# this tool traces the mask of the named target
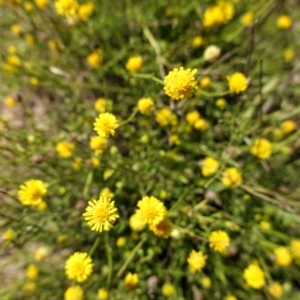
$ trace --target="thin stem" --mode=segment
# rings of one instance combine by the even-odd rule
[[[105,246],[107,258],[108,266],[107,284],[107,287],[109,287],[111,281],[113,265],[112,256],[112,251],[111,247],[109,243],[109,235],[106,231],[105,236]]]
[[[164,85],[164,84],[163,80],[160,79],[156,77],[152,74],[144,74],[132,73],[131,75],[134,77],[146,79],[150,79],[162,85]]]
[[[94,252],[98,246],[99,245],[101,236],[98,236],[94,242],[93,246],[92,247],[89,252],[89,256],[92,256]]]
[[[138,112],[140,110],[136,107],[132,112],[131,114],[127,119],[120,123],[120,126],[122,126],[132,121]]]

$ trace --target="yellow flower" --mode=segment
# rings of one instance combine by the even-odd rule
[[[170,141],[172,145],[178,145],[180,144],[180,140],[178,135],[174,134],[171,134],[169,138]]]
[[[217,107],[222,108],[227,104],[225,99],[224,98],[220,98],[218,99],[217,99],[215,104],[216,104]]]
[[[178,122],[177,117],[169,108],[165,107],[157,111],[156,116],[156,121],[162,126],[166,126],[170,124],[174,126],[177,125]]]
[[[268,289],[269,294],[273,297],[278,299],[282,297],[283,293],[283,289],[281,284],[277,282],[275,282],[271,284]]]
[[[34,279],[38,276],[39,270],[39,269],[36,265],[32,264],[28,266],[26,272],[26,277],[30,279]]]
[[[225,231],[219,230],[218,231],[214,231],[210,234],[209,239],[208,238],[210,244],[208,245],[216,251],[220,252],[221,253],[225,253],[230,243],[230,239],[228,235]]]
[[[75,0],[58,0],[56,1],[55,2],[55,8],[58,14],[63,15],[61,16],[69,17],[75,15],[79,6],[78,2]]]
[[[193,273],[199,271],[200,271],[204,268],[206,264],[207,256],[205,255],[203,255],[202,251],[195,252],[197,251],[193,250],[192,250],[187,260],[188,263]]]
[[[213,174],[218,170],[219,166],[219,162],[213,158],[209,157],[207,157],[202,161],[201,165],[202,175],[206,177],[207,176],[209,176]]]
[[[118,120],[117,119],[113,114],[109,113],[101,113],[96,119],[94,123],[94,129],[98,134],[100,136],[106,138],[115,134],[115,128],[116,130],[119,126]]]
[[[37,86],[39,82],[38,78],[34,77],[30,77],[29,82],[31,85],[36,86]]]
[[[194,123],[194,128],[203,132],[204,132],[209,128],[209,124],[207,120],[203,118],[201,118]]]
[[[202,286],[206,289],[209,289],[210,288],[212,283],[211,284],[211,279],[208,277],[204,277],[201,281]]]
[[[131,56],[127,61],[126,65],[126,69],[130,72],[137,72],[142,68],[143,62],[143,61],[141,56]]]
[[[265,276],[263,271],[258,265],[254,264],[251,264],[244,270],[243,275],[247,285],[255,289],[261,289],[265,284]]]
[[[97,49],[91,53],[87,56],[87,61],[89,65],[93,68],[98,68],[102,62],[102,53],[100,49]]]
[[[154,107],[154,100],[153,102],[152,98],[148,97],[149,98],[141,98],[138,102],[138,108],[141,114],[149,115],[150,114]]]
[[[197,85],[195,77],[196,72],[197,74],[197,69],[192,70],[188,69],[185,70],[183,67],[178,68],[180,69],[176,68],[169,72],[169,73],[164,79],[164,90],[165,92],[171,99],[176,100],[181,100],[190,98],[193,94],[196,89],[197,89]]]
[[[81,287],[79,286],[72,286],[67,289],[64,294],[64,300],[82,300],[83,298],[83,291]]]
[[[65,235],[59,235],[56,239],[56,243],[59,244],[64,244],[67,239],[67,236]]]
[[[276,22],[277,27],[281,29],[287,29],[291,27],[292,25],[292,19],[287,15],[283,15],[279,16]]]
[[[48,48],[52,51],[55,52],[57,49],[57,42],[54,40],[49,40],[47,43]]]
[[[247,88],[247,79],[244,74],[240,73],[241,72],[237,72],[235,73],[227,76],[230,92],[235,93],[239,93],[246,90]]]
[[[107,300],[109,295],[107,290],[104,288],[102,288],[98,290],[98,294],[96,295],[98,295],[98,299],[101,300]]]
[[[12,33],[16,36],[20,36],[21,35],[23,31],[20,25],[16,24],[12,24],[14,25],[11,25],[11,29]]]
[[[127,273],[127,274],[125,278],[125,286],[128,291],[132,290],[133,289],[137,286],[139,280],[138,279],[138,275],[135,273],[129,273],[131,272]]]
[[[169,297],[173,295],[174,293],[174,287],[173,285],[169,283],[165,283],[162,287],[162,293],[165,297]]]
[[[13,72],[17,71],[17,69],[21,66],[21,62],[18,56],[14,55],[9,55],[6,59],[4,66],[4,69],[5,71],[13,73]]]
[[[95,168],[100,165],[100,161],[98,157],[94,156],[92,157],[91,158],[91,163],[94,168]]]
[[[291,253],[293,257],[299,259],[300,257],[300,240],[292,240],[290,245],[291,249]]]
[[[192,43],[193,48],[198,48],[202,45],[203,41],[203,38],[201,36],[197,36],[193,38]]]
[[[93,265],[91,257],[86,253],[82,252],[75,252],[74,254],[70,256],[66,262],[65,266],[65,270],[66,274],[69,279],[74,280],[78,282],[83,282],[87,280],[91,274],[93,270]]]
[[[237,300],[237,298],[236,297],[232,295],[229,295],[225,297],[224,300]]]
[[[102,154],[102,153],[106,148],[108,144],[108,139],[100,136],[92,136],[90,139],[90,148],[94,151],[96,155]]]
[[[262,230],[267,231],[271,229],[271,224],[269,222],[265,221],[261,221],[259,225]]]
[[[26,43],[30,46],[34,44],[34,36],[30,34],[26,34],[25,39]]]
[[[76,157],[72,163],[72,166],[74,170],[79,170],[83,161],[84,160],[80,157]]]
[[[168,217],[164,217],[164,219],[157,224],[155,225],[151,224],[149,227],[150,230],[153,231],[156,236],[164,238],[169,238],[171,233],[172,227]]]
[[[203,56],[205,61],[213,61],[219,57],[221,52],[221,50],[218,46],[214,45],[209,45],[205,50]]]
[[[48,256],[50,252],[49,248],[45,247],[46,246],[42,246],[38,248],[34,254],[34,259],[37,261],[41,261],[46,257]]]
[[[35,3],[38,8],[38,9],[43,10],[44,10],[47,5],[49,0],[34,0]]]
[[[271,156],[272,152],[272,144],[267,139],[259,138],[260,139],[256,139],[252,147],[251,148],[251,153],[255,156],[256,156],[262,160],[267,159]]]
[[[114,193],[112,193],[110,189],[107,187],[106,187],[102,189],[100,193],[100,197],[104,198],[105,197],[111,199],[114,197]]]
[[[291,62],[294,58],[295,54],[295,51],[292,49],[286,49],[283,54],[284,55],[284,59],[286,63],[287,63]]]
[[[121,237],[119,238],[118,238],[116,243],[117,247],[121,248],[122,247],[126,244],[126,238],[125,237]]]
[[[200,86],[203,90],[204,89],[208,88],[211,84],[211,80],[209,76],[207,76],[203,77],[200,81]]]
[[[254,17],[254,15],[252,11],[249,11],[245,13],[241,16],[240,20],[241,24],[245,26],[249,26],[253,21]]]
[[[145,196],[138,202],[137,206],[140,208],[135,213],[142,219],[144,223],[155,226],[156,225],[160,223],[164,218],[166,216],[167,210],[163,203],[154,197],[153,196],[149,197]]]
[[[279,247],[274,250],[275,260],[276,263],[281,266],[289,266],[292,262],[292,257],[290,251],[285,247]]]
[[[90,17],[94,10],[94,4],[91,2],[86,2],[88,3],[81,4],[78,9],[78,13],[79,17],[82,21],[87,21]]]
[[[8,242],[12,241],[15,237],[15,232],[11,229],[9,229],[5,231],[3,235],[3,240]]]
[[[19,187],[18,194],[18,198],[20,202],[24,205],[31,205],[35,206],[39,204],[47,193],[47,190],[44,184],[41,180],[37,180],[33,179],[28,181],[27,181]]]
[[[140,215],[139,215],[135,213],[135,214],[131,216],[129,220],[129,224],[132,230],[135,231],[142,231],[144,229],[145,225],[144,221],[143,220]]]
[[[83,215],[89,227],[91,227],[91,230],[101,232],[104,230],[107,231],[112,228],[114,223],[119,216],[117,213],[117,209],[114,205],[114,201],[111,201],[111,199],[104,197],[100,197],[98,201],[94,199],[88,202],[88,207],[87,205],[86,211]]]
[[[31,12],[33,10],[34,6],[29,2],[27,1],[23,3],[23,5],[24,9],[28,12]]]
[[[106,110],[107,103],[107,99],[103,98],[99,98],[95,101],[94,106],[95,110],[100,113],[104,113]]]
[[[16,106],[16,102],[13,97],[9,96],[8,95],[5,99],[5,104],[7,107],[11,107],[11,108]]]
[[[192,111],[188,113],[187,112],[186,119],[187,121],[191,126],[195,124],[195,122],[201,118],[201,117],[198,111],[196,110],[194,110]]]
[[[222,182],[225,186],[233,188],[235,188],[241,185],[242,183],[242,174],[235,168],[227,168],[222,174]]]
[[[291,120],[285,120],[287,121],[283,121],[280,126],[282,130],[285,134],[288,134],[292,132],[296,129],[297,126],[295,121]]]
[[[234,7],[232,3],[225,1],[219,1],[217,5],[209,6],[204,12],[204,19],[203,23],[204,27],[210,27],[217,26],[221,24],[225,24],[229,22],[232,18],[234,14]]]
[[[61,141],[63,142],[58,142],[56,145],[56,150],[59,156],[64,158],[68,158],[72,156],[75,150],[75,145],[76,144],[65,141]]]

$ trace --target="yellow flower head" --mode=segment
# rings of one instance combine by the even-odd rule
[[[180,140],[179,136],[175,134],[171,134],[169,138],[170,141],[172,145],[178,145],[180,144]]]
[[[237,298],[235,296],[231,295],[227,296],[223,299],[226,300],[237,300]]]
[[[292,61],[294,59],[295,55],[295,51],[292,49],[286,49],[283,54],[285,62],[288,63]]]
[[[173,295],[174,293],[174,287],[173,285],[169,283],[165,283],[162,287],[162,293],[165,297],[169,297]]]
[[[79,170],[81,167],[83,160],[81,157],[75,157],[74,161],[72,162],[72,166],[74,170]]]
[[[207,176],[209,176],[213,174],[218,170],[219,166],[219,162],[213,158],[209,157],[207,157],[202,161],[201,165],[202,175],[206,177]]]
[[[150,225],[149,227],[151,231],[153,231],[156,236],[164,238],[169,238],[172,230],[172,226],[168,217],[165,217],[164,219],[157,224],[155,225]]]
[[[187,113],[186,118],[187,121],[191,126],[195,124],[195,122],[201,118],[200,114],[199,113],[197,110],[193,110],[193,111]]]
[[[114,197],[114,193],[112,193],[110,189],[108,187],[104,187],[101,191],[100,193],[100,197],[105,198],[107,198],[112,199]]]
[[[156,121],[162,126],[166,126],[170,124],[174,126],[177,125],[178,121],[177,117],[169,108],[165,107],[157,111],[156,116]]]
[[[193,48],[198,48],[202,45],[203,41],[203,38],[200,36],[195,36],[197,37],[193,38],[192,43]]]
[[[107,138],[111,135],[112,137],[115,133],[115,131],[119,126],[119,124],[117,119],[113,114],[109,113],[101,113],[96,119],[94,123],[94,129],[98,134],[98,135],[102,137]]]
[[[203,23],[204,27],[210,27],[217,26],[219,25],[228,23],[232,18],[234,14],[234,7],[232,3],[225,1],[219,1],[217,5],[209,6],[204,12],[204,19]]]
[[[291,249],[291,253],[293,257],[299,259],[300,257],[300,240],[292,240],[290,245]]]
[[[126,69],[130,72],[137,72],[141,69],[143,64],[143,60],[141,56],[131,56],[127,61],[126,65]]]
[[[235,168],[227,168],[222,174],[222,182],[225,186],[233,188],[235,188],[241,185],[242,183],[242,174]]]
[[[217,99],[215,104],[216,104],[217,107],[222,108],[227,104],[225,99],[224,98],[220,98],[218,99]]]
[[[138,276],[135,272],[134,274],[129,272],[129,274],[128,272],[125,278],[125,284],[126,290],[130,291],[130,290],[134,289],[137,285],[139,280],[138,281]]]
[[[14,35],[19,36],[21,35],[23,31],[20,25],[16,24],[14,24],[11,26],[11,30]]]
[[[192,250],[187,260],[188,263],[193,273],[194,272],[200,271],[205,267],[206,263],[207,257],[206,255],[203,255],[202,251],[195,252],[197,251],[193,250]]]
[[[194,123],[194,128],[203,132],[204,132],[209,128],[209,124],[207,120],[203,118],[201,118]]]
[[[247,12],[241,16],[240,20],[241,24],[245,26],[249,26],[252,22],[254,18],[254,15],[252,11],[249,11]]]
[[[266,139],[260,138],[261,139],[256,139],[252,147],[251,148],[251,153],[255,156],[256,156],[262,160],[267,159],[271,156],[272,152],[272,146],[271,142]]]
[[[47,5],[49,0],[34,0],[35,3],[38,8],[38,9],[43,10],[44,10]]]
[[[102,230],[108,231],[112,228],[114,223],[119,216],[117,213],[117,209],[114,205],[114,201],[112,201],[108,198],[104,197],[100,197],[98,201],[94,199],[88,202],[88,207],[87,205],[86,211],[83,215],[89,227],[94,231],[102,232]]]
[[[99,98],[95,101],[94,106],[95,110],[100,113],[104,113],[106,110],[107,100],[104,98]]]
[[[280,125],[280,126],[282,130],[285,134],[288,134],[292,132],[296,129],[297,126],[295,121],[291,120],[285,120],[287,121],[283,121]]]
[[[281,29],[287,29],[291,27],[292,25],[292,19],[287,15],[283,15],[279,16],[276,22],[277,27]]]
[[[219,57],[221,52],[221,50],[218,46],[214,45],[209,45],[205,50],[203,56],[205,61],[213,61]]]
[[[210,234],[209,239],[209,246],[215,250],[221,253],[226,253],[226,249],[227,249],[230,243],[230,239],[228,235],[225,231],[219,230],[218,231],[214,231]]]
[[[65,266],[65,270],[66,274],[69,279],[74,280],[78,282],[83,282],[87,280],[91,274],[93,270],[93,265],[91,257],[86,253],[82,252],[75,252],[74,254],[70,256],[66,262]]]
[[[75,145],[76,144],[65,141],[61,141],[63,142],[58,142],[56,146],[56,150],[59,156],[63,157],[64,158],[68,158],[72,156],[75,150]]]
[[[211,84],[211,80],[209,76],[206,76],[202,78],[199,83],[201,88],[204,89],[208,88]]]
[[[15,232],[11,229],[9,229],[5,231],[3,235],[3,240],[8,242],[12,241],[15,237]]]
[[[210,278],[208,277],[204,277],[201,281],[202,286],[206,289],[209,289],[210,288],[212,283]]]
[[[194,92],[197,88],[197,83],[195,77],[196,72],[197,74],[197,69],[192,70],[188,69],[185,70],[183,67],[178,68],[180,69],[176,68],[169,72],[169,74],[165,77],[164,82],[164,90],[167,95],[172,99],[175,100],[181,100],[190,98],[193,94]]]
[[[154,226],[160,223],[164,218],[166,216],[167,210],[163,203],[154,197],[153,196],[149,197],[145,196],[138,202],[137,206],[140,208],[135,213],[142,219],[145,224],[153,225]]]
[[[24,9],[28,12],[31,12],[32,11],[34,7],[33,4],[27,1],[26,0],[23,4]],[[0,0],[0,4],[1,4],[1,0]]]
[[[152,98],[148,97],[149,98],[141,98],[138,102],[138,108],[141,114],[149,115],[150,114],[154,107],[154,100],[153,102]]]
[[[292,257],[290,251],[285,247],[279,247],[274,250],[275,260],[278,265],[283,266],[289,266],[292,262]]]
[[[40,247],[35,251],[34,255],[34,259],[37,261],[41,261],[46,258],[49,254],[50,253],[50,249],[48,247],[42,246]]]
[[[78,2],[75,0],[58,0],[56,1],[55,2],[55,8],[58,14],[59,14],[65,17],[69,17],[75,15],[79,6]]]
[[[100,136],[92,136],[90,139],[90,148],[94,151],[96,155],[101,154],[106,148],[108,144],[108,139]]]
[[[132,230],[135,231],[141,231],[145,228],[145,224],[143,220],[140,215],[139,215],[135,213],[135,214],[131,216],[129,220],[129,224]]]
[[[269,294],[273,297],[279,299],[282,297],[283,293],[283,289],[281,284],[277,282],[275,282],[271,284],[268,289]]]
[[[11,108],[16,106],[16,102],[13,97],[9,96],[8,95],[5,99],[5,104],[7,107],[11,107]]]
[[[89,65],[93,68],[98,68],[102,62],[102,51],[99,49],[97,49],[91,53],[87,56],[87,61]]]
[[[98,290],[98,299],[101,300],[107,300],[109,295],[107,289],[103,288],[102,288]]]
[[[47,190],[44,183],[40,180],[37,180],[33,179],[28,181],[27,181],[19,187],[18,194],[18,198],[20,202],[24,205],[31,205],[35,206],[39,204],[47,193]]]
[[[239,72],[237,72],[235,73],[227,76],[230,92],[235,93],[239,93],[246,90],[247,88],[247,79],[245,75]]]
[[[92,14],[94,10],[94,4],[91,2],[86,2],[88,3],[81,4],[78,9],[78,13],[79,17],[82,21],[87,21],[90,17]]]
[[[39,269],[36,265],[32,264],[28,266],[26,272],[26,277],[30,279],[34,279],[38,276],[39,270]]]
[[[247,285],[255,289],[261,289],[265,284],[265,276],[263,271],[258,265],[254,264],[251,264],[244,270],[243,275]]]
[[[83,300],[83,291],[81,287],[79,286],[70,286],[65,292],[64,296],[64,300]]]
[[[6,59],[4,66],[4,70],[11,73],[15,72],[21,66],[21,62],[18,56],[14,55],[9,55]]]

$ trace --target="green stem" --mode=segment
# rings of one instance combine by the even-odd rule
[[[139,109],[136,107],[132,112],[131,114],[127,119],[120,123],[120,126],[122,126],[128,123],[133,120],[137,113],[138,113]]]
[[[105,246],[107,258],[108,264],[108,268],[107,283],[107,287],[109,287],[111,281],[113,265],[112,258],[112,251],[111,247],[109,243],[109,236],[107,232],[105,234]]]
[[[93,176],[93,171],[89,172],[89,173],[86,180],[82,195],[85,198],[87,196],[89,188],[91,184]]]
[[[100,242],[100,236],[98,236],[94,242],[94,243],[92,247],[89,252],[89,256],[92,256],[94,252],[98,246]]]
[[[163,80],[160,79],[151,74],[146,74],[132,73],[131,75],[134,77],[146,79],[150,79],[162,85],[164,85],[164,84]]]

